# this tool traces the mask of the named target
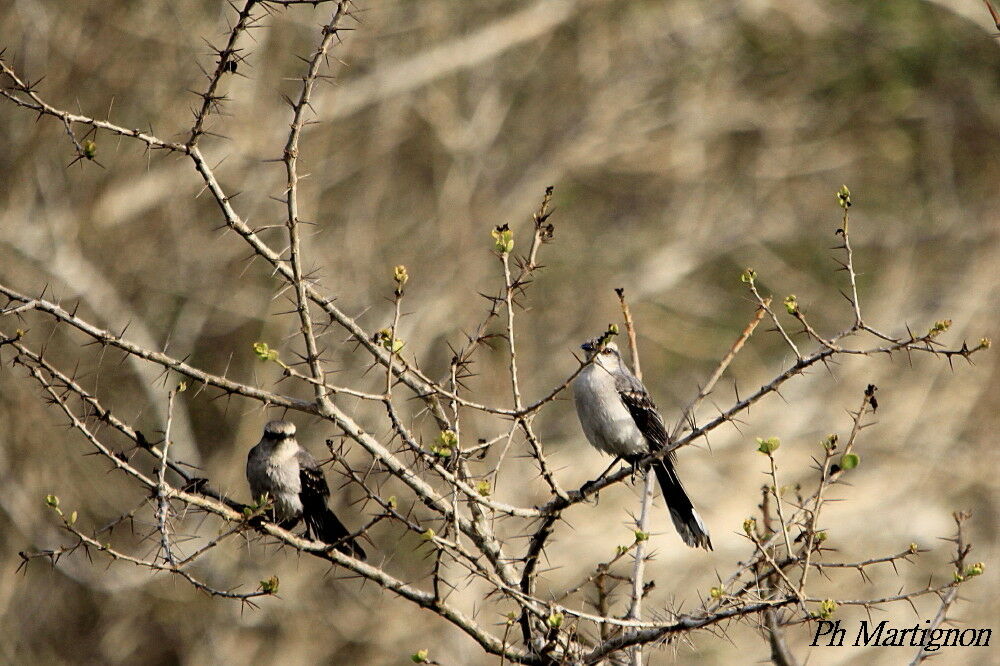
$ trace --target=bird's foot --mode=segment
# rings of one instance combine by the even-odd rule
[[[580,488],[578,492],[582,495],[586,496],[592,492],[593,488],[597,486],[600,479],[585,482]],[[593,498],[595,502],[599,502],[599,491],[593,494]]]
[[[247,524],[254,529],[258,531],[261,531],[266,520],[266,516],[258,514],[250,517],[247,521]]]
[[[631,470],[631,482],[635,484],[636,474],[640,471],[640,467],[639,463],[642,457],[640,456],[625,459],[625,461],[629,466]]]

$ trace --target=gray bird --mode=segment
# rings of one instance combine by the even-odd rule
[[[330,544],[336,543],[337,550],[362,560],[366,560],[366,553],[354,538],[341,541],[351,533],[327,506],[330,491],[324,475],[315,458],[306,450],[300,446],[295,438],[296,426],[288,421],[274,420],[266,424],[262,439],[250,450],[247,461],[246,474],[254,501],[258,500],[266,493],[274,505],[268,517],[284,529],[291,529],[304,517],[308,535],[317,540]]]
[[[574,400],[582,428],[589,442],[597,449],[635,464],[646,455],[661,450],[669,444],[669,437],[662,419],[644,386],[627,367],[614,343],[600,344],[598,339],[581,345],[589,360],[594,359],[573,381]],[[673,453],[653,463],[653,468],[676,530],[687,545],[713,550],[708,531],[689,498],[675,470]]]

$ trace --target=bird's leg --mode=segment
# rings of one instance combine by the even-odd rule
[[[643,456],[641,455],[634,455],[627,458],[624,460],[631,466],[631,480],[634,484],[636,475],[639,470],[639,464]]]
[[[257,515],[252,517],[248,521],[248,525],[258,531],[262,531],[263,525],[267,521],[267,517],[263,515]]]
[[[284,529],[289,529],[294,526],[294,522],[291,526],[277,520],[273,508],[269,508],[252,517],[248,520],[248,524],[257,531],[263,532],[264,523],[273,523]],[[248,505],[244,508],[253,511],[259,510],[259,507]]]
[[[268,519],[273,522],[283,529],[290,532],[296,527],[301,519],[301,516],[294,517],[279,521],[277,520],[275,515],[272,512]],[[308,521],[304,521],[306,530],[299,537],[309,540],[313,540],[311,536]]]
[[[592,487],[598,483],[608,475],[611,471],[623,459],[619,456],[616,456],[612,462],[604,472],[602,472],[595,480],[588,481],[582,485],[579,491],[582,494],[586,494],[589,490]]]

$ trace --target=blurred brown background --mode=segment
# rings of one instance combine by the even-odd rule
[[[319,120],[303,138],[303,216],[317,223],[306,255],[330,293],[370,331],[388,324],[391,266],[406,263],[411,277],[400,336],[433,377],[444,371],[452,344],[475,326],[500,278],[488,230],[509,221],[522,244],[545,186],[554,184],[556,237],[518,323],[527,397],[539,397],[574,368],[571,350],[620,316],[612,287],[625,287],[636,315],[646,384],[672,421],[754,312],[737,276],[753,265],[767,294],[795,294],[815,325],[830,333],[851,323],[830,250],[840,218],[833,193],[845,182],[854,192],[853,233],[863,307],[869,323],[896,335],[951,317],[947,343],[997,336],[1000,251],[1000,50],[979,0],[939,4],[898,0],[615,1],[359,0],[361,22],[338,49],[337,81],[314,100]],[[400,664],[421,647],[446,664],[492,664],[458,631],[375,587],[326,575],[318,563],[254,544],[221,551],[201,572],[222,587],[279,574],[282,594],[255,611],[205,597],[179,582],[79,554],[14,575],[20,551],[64,542],[41,498],[51,491],[96,526],[143,499],[92,456],[18,369],[0,371],[0,572],[0,660],[15,663],[279,663]],[[997,628],[997,430],[1000,425],[1000,365],[995,351],[975,356],[975,366],[926,357],[858,358],[799,379],[703,446],[680,452],[681,475],[714,534],[714,554],[684,549],[658,502],[650,610],[695,600],[748,553],[739,525],[755,510],[767,460],[754,452],[753,437],[779,435],[783,482],[813,481],[808,465],[825,433],[845,430],[867,382],[880,386],[878,423],[861,436],[861,465],[822,521],[844,561],[898,552],[914,541],[933,550],[895,575],[886,567],[871,585],[851,574],[816,584],[814,593],[863,598],[949,578],[951,511],[971,508],[972,561],[986,561],[986,575],[965,587],[953,615],[968,626]],[[0,112],[0,280],[22,291],[82,299],[81,313],[150,346],[162,346],[211,370],[272,387],[277,375],[248,352],[255,339],[279,345],[298,328],[268,273],[222,222],[189,163],[99,133],[97,157],[106,168],[76,164],[62,126],[3,103]],[[211,56],[203,38],[219,44],[234,12],[223,2],[0,1],[1,45],[52,104],[182,141]],[[231,100],[209,128],[229,137],[205,142],[242,215],[256,225],[281,222],[282,166],[262,161],[280,156],[289,113],[282,104],[328,10],[304,7],[265,18],[226,92]],[[242,464],[267,415],[248,403],[188,393],[178,416],[178,455],[199,463],[215,484],[246,500]],[[160,427],[164,392],[153,369],[125,364],[34,318],[28,340],[70,368],[82,354],[81,373],[120,415],[150,430]],[[630,537],[627,512],[637,507],[637,488],[622,485],[602,494],[599,506],[576,507],[550,552],[552,589],[575,582]],[[569,401],[560,401],[536,424],[567,488],[596,475],[609,462],[585,445]],[[748,663],[767,659],[767,646],[749,626],[732,625],[729,641],[702,634],[649,655],[650,663]],[[719,406],[767,381],[789,360],[778,337],[761,328],[712,397]],[[910,650],[811,649],[806,629],[789,632],[793,649],[812,664],[902,663]],[[507,404],[503,345],[479,357],[471,387],[483,401]],[[522,460],[501,477],[499,496],[522,504],[543,501],[545,488]],[[337,332],[327,339],[344,383],[363,382],[367,364]],[[926,598],[917,617],[905,603],[874,617],[909,626],[934,614]],[[934,663],[986,663],[992,654],[951,648]],[[298,418],[315,453],[332,432]],[[391,565],[421,571],[421,557],[400,546]],[[357,418],[384,436],[386,428],[369,405],[356,406]],[[500,423],[474,420],[483,437],[500,433]],[[374,534],[378,550],[392,552],[394,534]],[[838,617],[853,622],[865,614],[845,609]]]

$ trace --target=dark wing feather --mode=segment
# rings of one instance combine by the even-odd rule
[[[692,547],[700,547],[712,551],[712,546],[708,531],[683,487],[674,467],[674,455],[671,451],[665,459],[654,463],[653,468],[675,527],[686,544]],[[661,416],[644,386],[622,364],[622,373],[616,375],[616,389],[640,431],[646,438],[653,450],[660,449],[669,444],[669,436]]]
[[[298,456],[300,467],[300,477],[301,487],[300,496],[303,506],[303,512],[309,532],[317,539],[326,543],[335,543],[350,535],[350,531],[329,508],[327,504],[330,492],[326,479],[315,458],[304,449],[300,449]],[[337,550],[362,560],[366,560],[366,553],[355,539],[350,539],[336,546]]]
[[[324,475],[315,458],[304,449],[300,449],[298,455],[299,461],[301,489],[300,496],[305,508],[307,500],[313,506],[320,506],[325,507],[330,494],[330,490]]]
[[[621,398],[639,429],[650,443],[651,447],[658,449],[669,444],[669,436],[662,418],[648,393],[639,380],[630,375],[617,375],[616,388]]]

